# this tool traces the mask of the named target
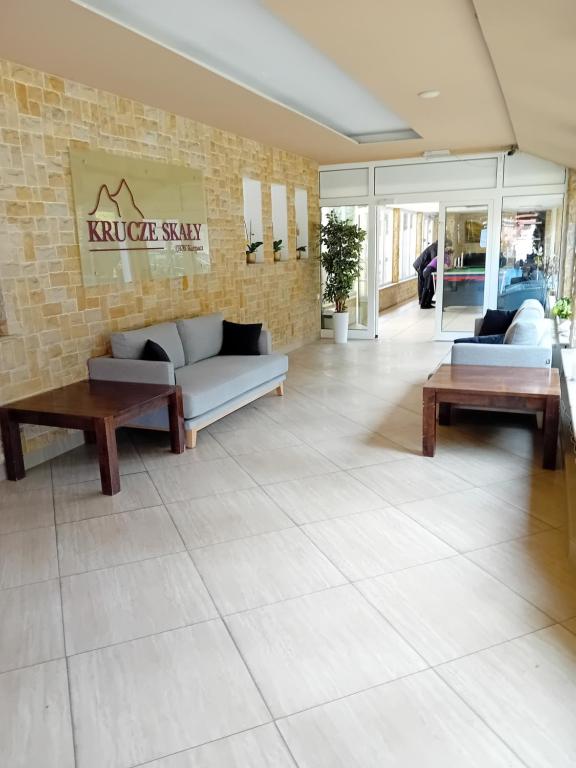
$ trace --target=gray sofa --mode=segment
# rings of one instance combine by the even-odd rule
[[[541,303],[534,299],[527,299],[520,306],[502,344],[484,344],[464,343],[454,344],[451,351],[451,364],[458,365],[508,366],[515,367],[551,367],[552,355],[552,332],[551,321],[545,318],[544,311]],[[482,318],[478,318],[475,323],[475,333],[478,334],[482,323]]]
[[[197,431],[274,389],[281,396],[288,368],[287,355],[272,353],[271,333],[263,329],[259,341],[260,355],[219,355],[223,338],[223,314],[215,314],[163,323],[136,330],[111,334],[112,356],[92,358],[88,362],[90,380],[99,380],[159,384],[178,384],[182,389],[187,448],[195,448]],[[168,429],[167,408],[140,417],[128,426],[154,429]],[[164,348],[172,362],[147,361],[140,359],[145,345],[149,338]]]

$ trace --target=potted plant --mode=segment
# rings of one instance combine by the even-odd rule
[[[297,259],[302,259],[307,249],[307,245],[302,245],[296,248],[297,255]]]
[[[283,246],[282,247],[283,240],[281,239],[277,239],[279,240],[273,240],[273,246],[274,260],[276,261],[280,261],[281,259],[281,253]]]
[[[249,228],[244,221],[246,237],[246,257],[247,263],[256,263],[256,250],[264,243],[261,241],[252,241],[253,233],[252,229],[251,222]]]
[[[557,318],[558,328],[559,332],[569,332],[570,320],[572,317],[572,305],[570,297],[562,297],[556,301],[551,311],[553,317]]]
[[[361,272],[360,259],[363,245],[366,235],[365,231],[349,220],[341,220],[335,212],[331,211],[328,215],[326,223],[321,226],[320,237],[322,248],[320,257],[322,266],[325,272],[325,284],[323,296],[325,301],[334,304],[335,310],[333,316],[334,337],[335,343],[346,343],[348,339],[348,320],[347,301],[354,285]]]

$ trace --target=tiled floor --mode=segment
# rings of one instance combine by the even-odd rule
[[[433,314],[408,305],[382,316],[378,342],[316,343],[293,352],[285,398],[267,396],[200,433],[197,450],[171,455],[164,434],[132,433],[121,438],[122,493],[111,499],[100,495],[94,450],[86,445],[30,472],[21,484],[0,483],[0,766],[8,768],[488,768],[568,768],[576,764],[576,570],[567,560],[563,475],[540,470],[540,437],[531,418],[460,415],[453,427],[440,429],[439,453],[433,461],[420,456],[420,384],[449,351],[447,344],[431,342]]]

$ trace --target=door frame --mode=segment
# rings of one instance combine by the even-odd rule
[[[367,287],[367,305],[368,313],[366,329],[348,329],[348,339],[373,339],[377,337],[378,299],[378,293],[376,283],[376,261],[375,257],[376,245],[376,225],[375,206],[369,198],[355,198],[332,200],[320,200],[320,215],[323,208],[352,207],[366,206],[368,210],[368,223],[366,241]],[[333,338],[334,334],[333,329],[320,329],[320,338]],[[321,281],[320,306],[320,312],[322,313],[323,302],[322,298],[323,286]]]

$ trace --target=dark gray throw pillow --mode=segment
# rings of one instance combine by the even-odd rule
[[[148,361],[154,361],[171,362],[171,361],[167,353],[163,347],[154,341],[149,339],[146,342],[140,359]]]
[[[479,336],[489,336],[499,334],[505,334],[512,322],[516,313],[516,310],[507,311],[509,310],[488,309],[483,319],[482,325],[479,332]]]
[[[503,344],[505,334],[492,334],[490,335],[480,336],[476,336],[464,338],[455,339],[454,342],[456,344],[460,343],[477,344]]]
[[[224,320],[223,323],[223,342],[219,355],[260,355],[259,343],[262,327],[262,323],[252,324],[240,324]]]

